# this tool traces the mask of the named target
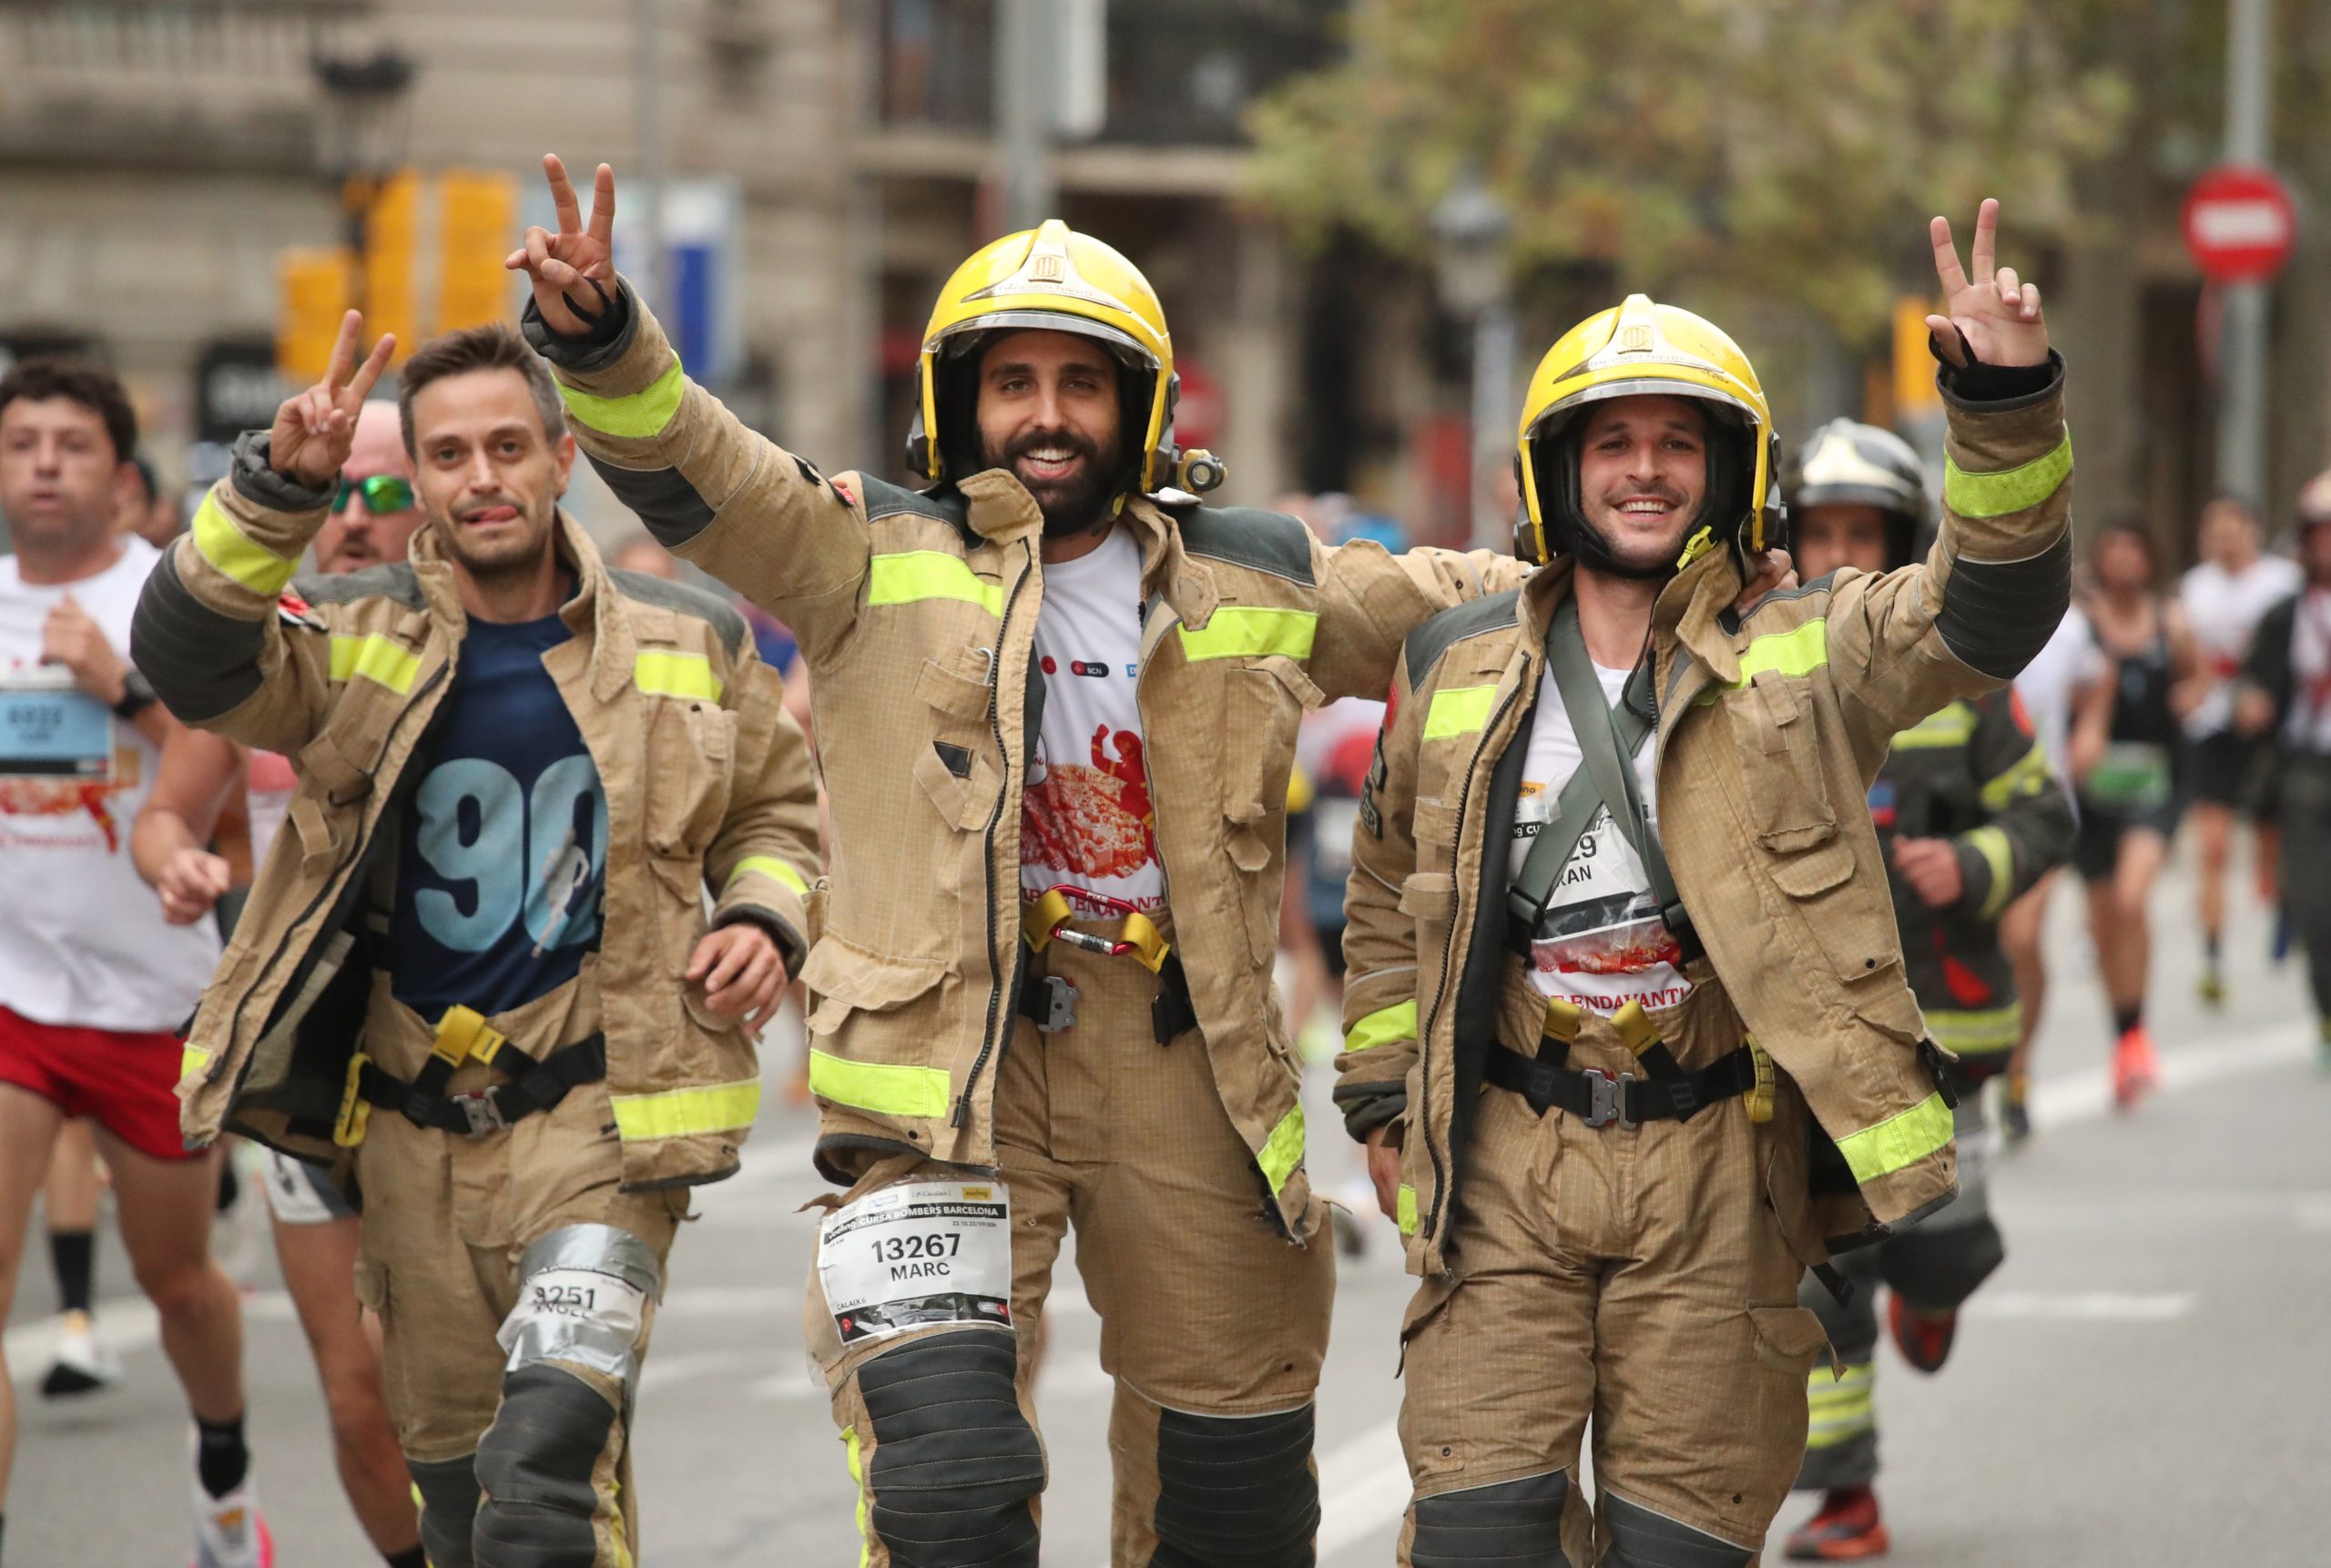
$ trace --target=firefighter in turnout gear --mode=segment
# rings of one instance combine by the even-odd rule
[[[1318,1514],[1311,1403],[1327,1340],[1333,1269],[1325,1208],[1306,1180],[1298,1063],[1272,991],[1288,788],[1299,717],[1329,697],[1381,693],[1405,636],[1434,612],[1520,580],[1510,558],[1320,545],[1292,517],[1199,504],[1219,465],[1175,445],[1173,346],[1150,285],[1120,254],[1056,221],[982,248],[943,287],[925,337],[911,460],[924,489],[819,468],[752,433],[686,376],[658,325],[608,265],[612,173],[600,168],[590,228],[553,158],[561,232],[534,229],[511,262],[534,280],[526,331],[555,367],[580,442],[607,483],[666,544],[780,617],[800,639],[832,815],[831,878],[811,895],[809,1080],[822,1113],[817,1167],[848,1190],[824,1223],[805,1319],[860,1491],[868,1563],[1033,1564],[1045,1469],[1028,1390],[1035,1333],[1067,1227],[1113,1377],[1114,1559],[1117,1563],[1309,1564]]]
[[[1925,1372],[1938,1369],[1952,1346],[1957,1309],[2003,1258],[2003,1242],[1989,1210],[1985,1170],[1990,1141],[1980,1085],[2003,1070],[2020,1034],[2012,968],[1998,940],[1998,921],[2004,908],[2071,852],[2072,809],[2011,688],[1954,701],[1898,734],[1869,793],[1870,813],[1889,872],[1908,981],[1923,1011],[1929,1036],[1959,1058],[1955,1131],[1959,1157],[1959,1196],[1937,1213],[1874,1246],[1844,1254],[1837,1268],[1856,1288],[1846,1301],[1809,1278],[1799,1300],[1821,1317],[1838,1364],[1811,1372],[1807,1443],[1797,1487],[1826,1492],[1823,1507],[1786,1544],[1792,1558],[1840,1561],[1882,1554],[1889,1545],[1872,1487],[1878,1465],[1873,1383],[1879,1331],[1878,1287],[1887,1287],[1889,1329],[1906,1361]],[[1793,461],[1783,486],[1797,565],[1809,580],[1848,570],[1878,574],[1910,567],[1931,540],[1932,505],[1923,468],[1909,446],[1889,433],[1839,418],[1817,431]]]
[[[382,1324],[384,1387],[420,1509],[422,1544],[435,1568],[619,1568],[640,1555],[630,1415],[688,1186],[734,1175],[759,1106],[755,1038],[806,952],[804,896],[817,871],[817,799],[806,743],[738,612],[715,595],[605,567],[588,535],[559,508],[575,453],[546,367],[507,326],[472,327],[424,344],[402,367],[401,419],[425,520],[406,562],[294,581],[299,562],[333,505],[364,394],[387,363],[390,338],[357,365],[359,317],[349,311],[325,382],[286,402],[270,432],[254,432],[142,591],[134,641],[161,697],[184,721],[294,759],[300,786],[187,1038],[179,1095],[189,1145],[234,1131],[332,1169],[363,1212],[354,1292]]]
[[[1430,1568],[1504,1561],[1639,1568],[1749,1564],[1798,1467],[1806,1435],[1805,1381],[1826,1335],[1797,1294],[1803,1269],[1945,1207],[1958,1189],[1946,1056],[1929,1043],[1903,966],[1879,845],[1863,800],[1893,735],[1941,706],[2000,687],[2045,639],[2069,598],[2069,444],[2039,294],[1993,262],[1997,204],[1983,204],[1969,280],[1943,219],[1931,231],[1948,314],[1930,317],[1949,423],[1949,465],[1940,535],[1922,567],[1882,577],[1848,573],[1736,609],[1747,563],[1778,540],[1769,412],[1747,358],[1710,323],[1636,295],[1558,341],[1532,377],[1520,433],[1522,551],[1550,563],[1519,590],[1440,614],[1407,638],[1355,848],[1339,1100],[1421,1280],[1404,1321],[1403,1440],[1414,1486],[1400,1561]],[[1591,1505],[1573,1478],[1591,1415],[1597,1495]]]

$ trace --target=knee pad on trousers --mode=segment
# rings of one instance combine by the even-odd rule
[[[1261,1417],[1210,1417],[1161,1409],[1156,1455],[1159,1488],[1153,1525],[1159,1541],[1152,1568],[1311,1568],[1320,1511],[1318,1486],[1310,1463],[1315,1425],[1312,1405]]]
[[[912,1341],[864,1362],[854,1373],[875,1439],[865,1481],[871,1500],[866,1521],[900,1568],[1032,1568],[1037,1563],[1038,1530],[1032,1504],[1046,1479],[1041,1444],[1019,1407],[1014,1382],[1018,1348],[1013,1332],[966,1329]]]
[[[1600,1497],[1600,1511],[1612,1541],[1603,1568],[1747,1568],[1756,1553],[1606,1492]]]
[[[1996,1224],[1987,1216],[1972,1222],[1941,1228],[1921,1227],[1886,1244],[1880,1259],[1887,1283],[1910,1307],[1930,1313],[1955,1310],[2004,1260],[2004,1240]]]
[[[421,1508],[420,1529],[424,1553],[432,1568],[473,1568],[472,1532],[482,1496],[473,1454],[441,1461],[406,1461]]]
[[[1570,1568],[1562,1546],[1561,1527],[1570,1481],[1565,1470],[1556,1470],[1543,1474],[1419,1498],[1412,1506],[1414,1528],[1410,1557],[1415,1568],[1461,1568],[1465,1564],[1528,1563],[1545,1568]]]
[[[598,1555],[593,1523],[599,1504],[594,1477],[619,1414],[615,1405],[577,1375],[554,1365],[524,1365],[504,1375],[501,1407],[474,1455],[476,1478],[484,1492],[473,1536],[479,1557],[497,1568],[586,1568]]]

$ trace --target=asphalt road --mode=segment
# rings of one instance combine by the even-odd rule
[[[1878,1380],[1887,1468],[1880,1488],[1898,1563],[1935,1568],[2225,1563],[2316,1565],[2331,1559],[2324,1468],[2331,1434],[2331,1080],[2316,1074],[2296,970],[2268,971],[2262,920],[2244,910],[2230,940],[2231,1006],[2206,1015],[2193,999],[2192,927],[2182,883],[2167,884],[2158,901],[2154,1025],[2167,1066],[2166,1089],[2131,1117],[2107,1108],[2103,1072],[2108,1029],[2078,926],[2076,888],[2059,889],[2051,939],[2061,982],[2051,997],[2039,1060],[2038,1137],[1998,1164],[1996,1205],[2010,1246],[2008,1263],[1970,1305],[1951,1366],[1931,1381],[1889,1359]],[[646,1562],[663,1568],[850,1564],[859,1549],[843,1456],[799,1347],[800,1287],[809,1240],[807,1115],[773,1107],[738,1179],[702,1195],[701,1217],[683,1233],[640,1403],[636,1440]],[[8,1566],[176,1564],[187,1561],[188,1434],[182,1403],[117,1249],[101,1260],[102,1325],[128,1367],[121,1387],[63,1406],[33,1398],[52,1303],[44,1259],[32,1257],[6,1340],[23,1423],[7,1522]],[[1408,1486],[1391,1427],[1398,1405],[1392,1338],[1408,1289],[1388,1233],[1343,1271],[1319,1420],[1327,1568],[1387,1563]],[[336,1484],[313,1371],[264,1251],[263,1232],[249,1259],[248,1379],[261,1494],[286,1568],[370,1561]],[[1063,1269],[1039,1399],[1052,1465],[1045,1561],[1068,1568],[1106,1563],[1108,1384],[1095,1364],[1099,1325]],[[1783,1514],[1775,1540],[1811,1507],[1800,1498]]]

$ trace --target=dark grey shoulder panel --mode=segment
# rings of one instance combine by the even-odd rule
[[[1432,667],[1449,648],[1461,640],[1517,625],[1520,588],[1473,600],[1436,613],[1411,632],[1404,644],[1410,686],[1420,686]]]
[[[1285,514],[1250,508],[1213,508],[1201,506],[1176,513],[1185,548],[1194,555],[1253,569],[1308,586],[1317,585],[1310,550],[1311,535],[1299,521]]]
[[[1746,615],[1737,618],[1744,624],[1766,606],[1832,592],[1835,585],[1836,572],[1832,572],[1794,588],[1776,589],[1760,597]]]
[[[707,590],[627,570],[610,569],[609,576],[625,597],[690,616],[712,625],[723,646],[735,656],[749,637],[749,628],[744,616],[728,602]]]
[[[346,604],[374,597],[390,599],[414,610],[426,607],[414,570],[409,564],[397,563],[372,566],[351,573],[331,575],[304,574],[293,580],[293,590],[310,604]]]
[[[174,716],[188,723],[199,723],[228,712],[257,692],[262,684],[259,666],[265,636],[265,621],[247,621],[219,614],[195,597],[176,571],[174,552],[165,551],[145,584],[133,618],[130,657]]]
[[[2035,556],[2008,564],[1956,559],[1945,585],[1936,627],[1949,650],[1967,665],[1992,679],[2011,680],[2050,640],[2070,603],[2072,549],[2069,528],[2056,543]]]
[[[645,469],[626,468],[593,456],[592,466],[621,504],[633,513],[659,542],[675,549],[698,535],[714,519],[715,508],[677,467]]]
[[[968,504],[961,494],[950,487],[936,494],[919,492],[861,473],[860,477],[868,521],[900,514],[917,515],[949,524],[968,543],[976,542],[977,535],[968,521]]]

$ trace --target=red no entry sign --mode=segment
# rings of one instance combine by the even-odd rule
[[[2275,277],[2290,256],[2295,241],[2296,216],[2288,192],[2277,176],[2265,168],[2228,165],[2209,169],[2190,188],[2183,209],[2183,232],[2187,248],[2206,278],[2219,283],[2261,282]]]

